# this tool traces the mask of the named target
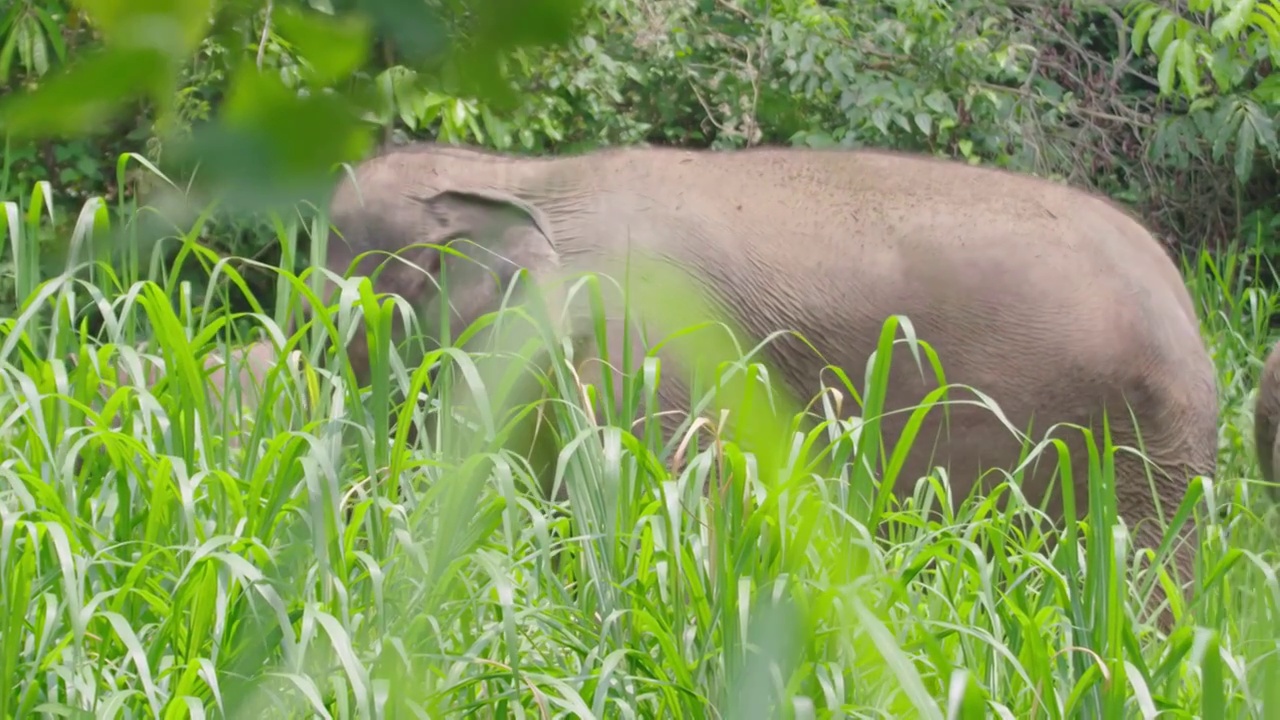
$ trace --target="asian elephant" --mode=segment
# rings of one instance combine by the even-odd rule
[[[220,417],[226,409],[230,414],[251,415],[259,412],[269,374],[280,360],[276,346],[267,340],[259,340],[242,346],[233,347],[228,354],[215,349],[198,358],[207,377],[205,384],[211,412]],[[116,353],[111,358],[109,366],[97,370],[105,376],[114,373],[113,387],[103,385],[100,394],[103,401],[120,386],[134,383],[134,377],[120,354]],[[147,390],[154,389],[164,376],[164,371],[154,363],[142,362],[143,375],[140,379]],[[294,351],[284,358],[293,366],[300,361],[301,353]],[[281,368],[280,382],[288,382],[288,368]],[[70,355],[67,363],[73,367],[78,361],[79,355]],[[234,433],[228,439],[233,447],[239,442]],[[137,349],[145,351],[146,342]]]
[[[1280,497],[1280,487],[1275,484],[1279,475],[1276,464],[1280,459],[1280,390],[1280,344],[1276,344],[1270,351],[1265,361],[1261,374],[1255,402],[1254,433],[1255,448],[1263,481],[1270,486],[1268,490],[1276,497]]]
[[[1150,481],[1144,463],[1129,452],[1116,453],[1116,488],[1121,512],[1139,546],[1155,548],[1165,530],[1160,513],[1174,513],[1192,477],[1216,472],[1217,381],[1189,294],[1176,265],[1141,223],[1103,198],[1032,176],[893,152],[767,148],[725,152],[659,148],[619,148],[556,158],[523,158],[435,144],[391,148],[357,165],[335,190],[328,211],[339,237],[329,240],[328,268],[341,275],[362,252],[398,253],[413,264],[386,262],[374,289],[398,293],[421,311],[425,329],[439,313],[436,278],[445,266],[455,330],[496,307],[518,268],[540,287],[577,346],[591,349],[594,330],[580,302],[562,316],[564,279],[586,271],[661,283],[664,268],[684,272],[683,287],[701,291],[713,316],[733,323],[748,348],[777,331],[798,331],[808,342],[783,334],[763,348],[773,377],[803,402],[834,381],[831,364],[860,379],[887,316],[902,314],[937,352],[947,381],[974,387],[995,399],[1009,424],[1039,441],[1053,425],[1092,426],[1101,445],[1100,411],[1108,409],[1113,442],[1139,448],[1156,464]],[[942,425],[943,408],[931,410],[896,487],[906,492],[936,465],[946,466],[956,495],[1016,467],[1022,443],[994,413],[975,404],[951,405],[949,430]],[[883,430],[886,447],[901,434],[910,409],[938,384],[901,343],[894,354],[885,411]],[[1076,497],[1082,512],[1087,504],[1087,452],[1078,431],[1060,426],[1052,432],[1070,446]],[[1035,504],[1045,497],[1057,465],[1052,447],[1024,477],[1022,492]],[[684,376],[665,368],[658,398],[662,410],[689,410]],[[491,275],[434,248],[408,248],[415,243],[447,244],[491,268]],[[622,321],[614,315],[607,326],[610,362],[619,369]],[[367,351],[357,337],[349,346],[350,360],[367,378]],[[1175,555],[1183,583],[1191,577],[1194,556],[1189,544]],[[1055,486],[1046,508],[1055,519],[1063,515],[1061,492]],[[578,369],[595,382],[602,364],[578,358]],[[367,258],[355,271],[366,275],[386,256]],[[628,260],[647,262],[628,276]],[[1129,408],[1142,433],[1139,446]]]

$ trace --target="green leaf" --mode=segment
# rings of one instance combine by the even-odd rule
[[[1247,117],[1240,123],[1236,140],[1234,171],[1239,182],[1246,183],[1252,172],[1253,160],[1257,146],[1256,137],[1256,128]]]
[[[443,23],[434,10],[421,0],[356,0],[356,6],[370,17],[378,34],[389,38],[394,42],[396,49],[412,62],[423,62],[441,54],[448,45]]]
[[[1145,41],[1156,17],[1159,13],[1160,9],[1154,5],[1141,10],[1133,22],[1133,29],[1131,37],[1132,46],[1137,52],[1141,52]]]
[[[952,708],[955,714],[951,716],[961,720],[979,719],[987,717],[985,693],[982,688],[980,683],[974,680],[970,672],[966,669],[958,668],[952,671],[950,694],[953,703]]]
[[[361,16],[330,17],[317,13],[287,7],[277,13],[276,22],[279,34],[289,42],[310,67],[309,79],[318,84],[328,85],[358,70],[367,61],[371,28],[369,21]]]
[[[161,53],[154,49],[136,48],[108,48],[100,51],[88,53],[72,66],[53,74],[35,91],[8,94],[0,100],[0,130],[12,133],[15,139],[33,139],[64,135],[89,134],[103,129],[133,100],[146,96],[157,98],[168,94],[174,78],[172,67]]]
[[[185,62],[209,30],[215,0],[77,0],[77,4],[86,11],[109,46],[160,49],[176,62]]]
[[[917,112],[914,116],[915,123],[922,133],[927,136],[931,135],[932,131],[932,117],[927,113],[921,112]]]
[[[1212,138],[1211,155],[1215,162],[1222,161],[1225,156],[1228,146],[1235,136],[1241,117],[1237,111],[1238,105],[1234,103],[1223,103],[1213,113],[1210,122],[1204,132]]]
[[[566,44],[573,36],[586,0],[482,0],[471,5],[472,21],[468,44],[457,59],[457,65],[461,70],[461,80],[473,94],[500,105],[510,105],[516,100],[498,65],[498,58],[516,48],[542,46],[546,47]]]
[[[1246,24],[1246,20],[1253,10],[1257,0],[1232,0],[1228,4],[1230,9],[1225,13],[1218,16],[1211,25],[1211,33],[1216,39],[1220,40],[1240,35]]]
[[[489,50],[562,44],[571,40],[586,0],[482,0],[472,3],[471,11],[475,19],[475,41]]]
[[[938,90],[933,90],[924,97],[924,104],[930,109],[939,114],[946,115],[956,115],[955,108],[949,96]]]
[[[1261,29],[1266,38],[1273,63],[1280,63],[1280,9],[1269,4],[1263,4],[1250,16],[1250,24]]]
[[[62,27],[59,20],[55,19],[45,8],[37,6],[32,9],[35,16],[44,30],[44,35],[47,39],[50,47],[54,50],[55,54],[60,62],[66,62],[66,45],[62,33]]]
[[[1226,93],[1234,86],[1237,66],[1233,48],[1227,45],[1220,45],[1214,50],[1209,66],[1210,72],[1220,92]]]
[[[1147,39],[1149,49],[1158,55],[1162,55],[1167,45],[1173,39],[1174,15],[1163,11],[1153,25]]]
[[[372,127],[359,121],[361,107],[336,94],[318,93],[302,98],[287,88],[275,74],[258,73],[250,63],[245,65],[234,75],[218,121],[197,129],[174,153],[179,161],[200,162],[196,180],[220,196],[224,201],[236,207],[259,209],[290,205],[302,200],[318,200],[329,191],[333,168],[340,162],[359,160],[370,147]]]
[[[1156,69],[1156,82],[1160,89],[1160,95],[1171,95],[1174,90],[1174,73],[1175,53],[1178,53],[1178,46],[1181,40],[1175,40],[1166,45],[1164,53],[1160,53],[1160,63]]]
[[[1203,91],[1200,81],[1199,67],[1196,60],[1196,46],[1185,37],[1178,43],[1176,55],[1178,74],[1182,81],[1185,93],[1190,97],[1194,98]]]
[[[1224,689],[1224,675],[1223,664],[1220,653],[1220,637],[1216,631],[1208,629],[1198,629],[1196,635],[1196,654],[1200,663],[1200,673],[1202,680],[1200,716],[1205,718],[1218,717],[1227,717],[1226,693]]]
[[[1254,125],[1257,142],[1273,155],[1280,154],[1280,139],[1277,135],[1275,121],[1271,113],[1255,103],[1246,101],[1245,106],[1245,121]]]
[[[19,33],[15,31],[8,32],[0,51],[0,83],[8,83],[12,62],[17,53],[17,45],[19,37]]]
[[[1255,99],[1260,102],[1266,104],[1280,104],[1280,73],[1272,73],[1265,78],[1253,89],[1252,94]]]
[[[871,114],[871,120],[873,125],[884,135],[888,134],[889,113],[882,107],[876,107]]]

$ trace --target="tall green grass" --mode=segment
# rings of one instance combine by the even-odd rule
[[[551,398],[536,406],[507,406],[500,397],[533,346],[563,356],[538,316],[511,310],[483,321],[514,328],[504,364],[450,348],[424,350],[416,364],[393,352],[375,353],[372,388],[358,389],[341,353],[321,355],[317,339],[340,337],[362,316],[376,340],[403,306],[356,278],[312,326],[288,333],[299,296],[314,300],[318,269],[278,274],[278,304],[236,316],[163,272],[143,280],[140,260],[118,274],[104,264],[23,286],[24,303],[0,333],[0,704],[7,717],[421,717],[960,718],[1273,717],[1279,708],[1275,510],[1256,480],[1250,431],[1253,390],[1278,296],[1251,281],[1243,254],[1198,258],[1186,268],[1223,386],[1219,473],[1201,486],[1197,625],[1180,620],[1167,635],[1140,619],[1151,584],[1106,492],[1093,493],[1089,520],[1063,534],[1023,500],[1014,483],[953,505],[946,476],[896,479],[909,498],[899,504],[872,484],[895,461],[895,447],[878,456],[876,410],[883,397],[884,365],[848,369],[844,403],[863,402],[861,422],[811,425],[748,410],[737,443],[710,424],[694,428],[697,444],[660,446],[646,433],[593,420],[573,373],[561,362],[540,378]],[[215,402],[200,359],[244,341],[242,326],[304,360],[270,374],[258,408]],[[559,439],[554,477],[567,487],[567,504],[539,493],[538,469],[506,442],[514,421],[536,414]],[[197,244],[201,219],[172,235],[185,260],[202,262],[215,277],[243,286],[237,264],[215,258]],[[436,407],[461,393],[483,399],[474,418],[439,418]],[[103,316],[101,337],[88,338],[71,319],[88,304]],[[661,368],[649,362],[627,402],[654,394]],[[105,237],[106,221],[93,206],[74,243]],[[290,255],[305,221],[280,218],[274,227]],[[1108,479],[1107,445],[1098,437],[1099,457],[1088,469],[1097,488]],[[881,338],[880,358],[910,327],[891,318]],[[28,238],[42,198],[14,211]],[[386,407],[392,389],[419,401]],[[163,383],[146,383],[147,368],[163,365]],[[873,458],[875,474],[849,459]],[[740,378],[760,370],[742,361]]]

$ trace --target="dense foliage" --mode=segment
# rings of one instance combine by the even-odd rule
[[[82,717],[902,717],[951,718],[1273,717],[1280,704],[1280,526],[1274,501],[1260,490],[1250,434],[1255,383],[1280,298],[1258,260],[1276,253],[1280,19],[1278,0],[1108,1],[968,0],[7,0],[0,13],[0,603],[0,714]],[[360,281],[307,332],[288,334],[297,299],[314,287],[307,246],[324,241],[324,220],[313,212],[341,162],[356,160],[375,144],[429,136],[534,154],[640,142],[727,149],[764,144],[875,146],[931,153],[1046,175],[1100,190],[1135,209],[1182,258],[1221,385],[1220,471],[1191,488],[1200,533],[1195,603],[1173,601],[1174,629],[1166,633],[1138,617],[1161,573],[1145,571],[1106,487],[1106,452],[1086,472],[1094,479],[1089,518],[1060,534],[1009,483],[953,508],[944,478],[921,478],[903,504],[862,503],[874,473],[849,459],[877,442],[878,373],[844,368],[863,415],[828,455],[795,425],[759,419],[758,433],[782,439],[773,456],[719,435],[706,447],[656,448],[641,430],[599,426],[581,410],[581,388],[565,373],[548,378],[547,422],[563,442],[559,465],[569,507],[540,496],[527,460],[503,444],[509,414],[424,428],[438,401],[481,378],[475,359],[450,347],[429,353],[420,366],[384,355],[368,388],[312,343],[360,314],[386,321],[395,305]],[[249,328],[296,356],[269,378],[261,409],[237,412],[240,384],[223,405],[202,365]],[[422,401],[385,408],[392,386]]]
[[[773,143],[868,145],[934,152],[1045,174],[1098,188],[1137,208],[1170,244],[1195,249],[1241,240],[1270,243],[1280,225],[1274,212],[1280,83],[1270,71],[1280,53],[1280,10],[1274,0],[1195,0],[1182,10],[1155,3],[892,0],[551,0],[513,5],[419,0],[239,2],[221,3],[215,31],[201,36],[197,9],[185,42],[169,60],[174,77],[96,80],[92,71],[59,86],[67,93],[94,93],[116,112],[46,113],[37,121],[40,143],[9,141],[0,186],[3,195],[47,178],[67,203],[118,192],[114,160],[123,150],[143,150],[154,162],[175,155],[174,145],[218,116],[232,122],[279,117],[270,141],[299,148],[328,144],[326,152],[277,160],[315,170],[362,153],[344,112],[313,93],[322,88],[362,93],[362,112],[387,142],[429,136],[527,152],[563,152],[607,144],[643,142],[720,147]],[[122,54],[131,47],[108,23],[91,20],[97,2],[15,0],[0,20],[0,88],[34,88],[49,84],[66,67],[102,67],[102,44]],[[217,250],[254,255],[269,241],[264,234],[222,228],[209,240]],[[229,137],[208,132],[205,176],[226,172]],[[496,54],[494,43],[523,44]],[[240,72],[247,63],[264,71],[260,75]]]

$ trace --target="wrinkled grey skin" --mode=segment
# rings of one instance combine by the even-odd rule
[[[1269,485],[1268,491],[1280,497],[1280,488],[1275,485],[1280,474],[1276,465],[1280,457],[1280,384],[1280,343],[1272,348],[1264,364],[1255,401],[1254,436],[1255,447],[1263,480]]]
[[[1145,454],[1159,466],[1152,479],[1165,517],[1173,515],[1193,475],[1215,473],[1217,384],[1188,291],[1176,266],[1141,224],[1103,199],[1056,183],[1002,171],[886,152],[777,149],[719,152],[634,147],[552,159],[517,158],[428,144],[390,150],[357,166],[358,190],[345,175],[331,201],[331,221],[345,240],[331,238],[328,266],[341,275],[356,253],[375,248],[394,253],[414,243],[441,243],[466,235],[507,262],[475,252],[506,284],[518,266],[543,288],[564,275],[596,270],[620,278],[628,251],[688,271],[700,290],[745,332],[744,347],[776,330],[799,330],[821,354],[786,336],[765,350],[776,377],[804,403],[819,392],[826,362],[842,367],[858,385],[887,315],[904,314],[938,353],[949,382],[971,385],[993,397],[1013,426],[1039,440],[1056,422],[1093,426],[1101,444],[1100,409],[1108,407],[1114,442],[1139,448],[1125,402],[1139,421]],[[906,492],[936,464],[948,466],[955,495],[966,495],[985,468],[1014,468],[1021,443],[989,410],[968,404],[951,406],[950,437],[929,457],[942,423],[941,407],[930,414],[896,487]],[[1118,505],[1139,547],[1156,547],[1163,530],[1141,461],[1125,451],[1115,456]],[[455,329],[497,306],[504,287],[447,260]],[[902,345],[893,357],[887,410],[912,407],[938,383],[929,370],[924,377]],[[404,295],[430,319],[437,311],[438,293],[427,274],[389,262],[375,289]],[[1087,507],[1087,453],[1077,431],[1062,427],[1053,433],[1071,446],[1078,506]],[[1040,503],[1057,464],[1051,447],[1037,468],[1029,469],[1021,488],[1032,502]],[[687,409],[686,390],[664,360],[661,409]],[[442,255],[432,250],[405,250],[401,256],[437,275]],[[593,333],[576,310],[562,328],[580,342]],[[885,418],[885,442],[896,442],[908,414]],[[1184,548],[1176,555],[1181,579],[1190,580],[1192,557]],[[620,363],[620,323],[609,327],[613,363]],[[1055,519],[1062,515],[1061,491],[1055,486],[1046,508]],[[599,363],[578,363],[585,379],[598,382]],[[358,369],[364,348],[355,340],[347,347]],[[377,260],[356,269],[369,274]]]

